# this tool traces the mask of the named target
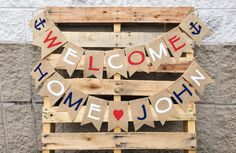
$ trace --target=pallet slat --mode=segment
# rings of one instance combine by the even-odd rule
[[[117,33],[111,32],[66,32],[64,31],[63,33],[66,38],[71,42],[76,44],[82,47],[112,47],[110,48],[117,47],[131,47],[137,45],[141,45],[148,41],[152,40],[158,36],[162,35],[161,34],[161,33],[133,32],[121,32]]]
[[[115,33],[119,33],[121,30],[121,24],[113,24],[113,29]],[[121,96],[117,95],[114,95],[113,98],[114,102],[121,102]],[[121,133],[122,131],[120,127],[115,127],[113,131],[116,133]],[[121,80],[121,75],[116,73],[113,78],[115,80]],[[116,149],[112,152],[115,153],[121,153],[121,150],[120,149]],[[116,49],[118,48],[113,48]]]
[[[196,148],[196,138],[195,134],[182,132],[160,132],[156,133],[154,132],[150,133],[146,132],[139,132],[131,133],[133,132],[125,133],[112,133],[106,132],[108,133],[62,133],[44,134],[42,138],[43,149],[50,149],[57,150],[61,149],[68,150],[102,150],[125,149],[180,149],[184,150],[188,149],[191,150]]]
[[[43,134],[47,134],[53,132],[55,132],[55,124],[51,123],[43,123],[42,126],[42,130]],[[44,101],[44,107],[45,109],[49,109],[50,107],[50,102],[47,96],[46,98],[45,96]],[[43,150],[42,153],[53,153],[53,151],[45,150]]]
[[[192,7],[167,7],[163,8],[159,7],[111,7],[76,7],[77,8],[69,7],[48,7],[47,10],[52,17],[55,23],[179,23],[186,15],[190,13],[193,9]]]
[[[172,81],[157,81],[137,80],[121,80],[103,79],[103,80],[92,78],[76,78],[72,79],[66,79],[72,86],[87,94],[92,95],[119,95],[140,96],[149,96],[161,91],[169,86],[174,82]]]
[[[192,133],[196,133],[196,129],[195,129],[196,127],[195,126],[196,122],[194,121],[184,121],[183,124],[183,131],[186,132]],[[193,111],[191,112],[196,113],[196,107],[194,102],[190,102],[189,105],[189,111]],[[196,153],[196,149],[192,150],[185,150],[184,153]],[[185,55],[187,56],[185,57],[194,57],[193,53],[189,53]],[[194,88],[193,90],[195,90]]]
[[[117,33],[111,32],[80,32],[76,31],[70,32],[66,31],[62,31],[63,35],[67,38],[67,40],[81,47],[94,47],[99,48],[99,47],[103,48],[107,48],[120,47],[120,48],[125,47],[131,47],[141,45],[143,45],[148,42],[153,40],[158,37],[164,34],[165,33],[155,32],[121,32]],[[186,34],[185,37],[187,39],[189,43],[193,43],[193,42]]]
[[[69,117],[68,112],[57,112],[57,107],[54,107],[49,109],[47,108],[43,108],[43,123],[72,123],[71,119]],[[196,117],[194,113],[190,111],[191,112],[185,112],[181,109],[179,105],[175,104],[174,106],[175,108],[178,113],[176,116],[170,116],[172,117],[168,118],[168,121],[181,121],[196,120]],[[82,120],[83,115],[85,111],[85,107],[87,106],[82,106],[77,116],[73,122],[76,123],[80,123]],[[154,122],[155,121],[159,121],[159,120],[156,113],[152,107],[151,105],[151,109]],[[108,108],[105,114],[103,122],[108,122],[108,113],[109,105]],[[130,109],[129,110],[129,120],[130,122],[133,121],[133,120]]]

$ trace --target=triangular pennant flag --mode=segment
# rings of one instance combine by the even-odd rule
[[[126,63],[124,50],[122,49],[114,49],[116,50],[107,51],[105,52],[106,62],[106,67],[107,77],[110,78],[115,74],[117,73],[127,78]]]
[[[128,130],[128,102],[109,102],[108,120],[108,131],[110,131],[115,128],[118,127],[119,127],[125,131],[127,132]]]
[[[205,85],[215,82],[211,78],[197,62],[193,61],[186,71],[185,71],[183,75],[182,75],[184,79],[185,79],[197,90],[199,94],[203,95]]]
[[[151,111],[150,105],[148,99],[149,98],[144,98],[140,99],[129,101],[131,112],[135,129],[136,132],[139,128],[140,128],[145,124],[149,126],[154,127],[154,123]]]
[[[85,94],[81,92],[77,89],[72,87],[71,86],[67,92],[66,90],[66,93],[63,99],[58,107],[57,111],[60,112],[68,112],[70,118],[72,122],[73,122],[79,112],[86,100],[88,96],[88,95]]]
[[[104,51],[85,51],[85,55],[84,68],[84,76],[85,78],[90,76],[94,76],[101,79],[103,78],[103,74],[104,58]]]
[[[31,75],[35,80],[35,86],[36,88],[42,83],[55,72],[54,68],[53,67],[48,61],[44,60],[40,60],[33,69],[31,73]]]
[[[203,37],[210,34],[210,30],[208,28],[194,13],[191,13],[186,17],[184,19],[179,26],[179,27],[187,33],[196,43],[196,44],[200,45],[202,41]]]
[[[156,112],[159,119],[162,125],[164,125],[165,121],[166,121],[172,116],[176,116],[177,112],[175,109],[174,104],[171,98],[171,95],[167,92],[169,91],[165,90],[161,92],[153,95],[149,97],[150,102],[151,102],[155,112]]]
[[[85,50],[71,43],[68,43],[64,45],[64,49],[58,61],[57,66],[61,67],[65,67],[69,75],[69,76],[73,76],[72,75],[80,61],[83,55],[84,51]]]
[[[158,38],[150,42],[145,45],[145,48],[148,54],[150,60],[152,64],[155,69],[156,71],[160,65],[163,62],[161,61],[166,61],[170,59],[170,55],[169,55],[167,47],[162,38],[161,36],[160,38]]]
[[[54,26],[54,23],[50,15],[49,16],[47,12],[41,12],[40,14],[31,19],[30,24],[31,30],[32,28],[33,35],[33,39],[41,35],[47,30],[51,27]]]
[[[193,52],[191,47],[189,43],[185,38],[186,38],[183,33],[182,34],[179,28],[180,27],[177,27],[173,29],[166,33],[163,37],[165,41],[165,42],[170,50],[172,54],[176,60],[180,60],[179,59],[181,56],[183,52]]]
[[[198,101],[200,100],[193,89],[193,88],[190,87],[188,82],[187,82],[181,77],[172,84],[168,89],[168,90],[171,95],[176,101],[184,111],[185,112],[187,112],[189,107],[189,102]]]
[[[81,125],[88,124],[88,123],[92,123],[97,130],[100,131],[100,130],[104,117],[107,107],[107,105],[108,101],[104,100],[103,99],[89,96],[88,100],[87,101],[86,108],[82,121]]]
[[[39,41],[40,42],[33,42],[35,45],[35,43],[37,44],[38,43],[41,48],[42,48],[41,57],[42,58],[46,57],[47,56],[61,46],[67,42],[67,40],[63,35],[59,29],[55,26],[54,26],[49,29],[41,36],[37,39],[33,40],[35,41]]]
[[[144,46],[136,46],[138,47],[126,48],[125,51],[127,60],[126,64],[127,62],[127,69],[129,73],[129,76],[131,76],[138,70],[145,71],[143,72],[149,73],[148,68],[148,64],[146,60],[146,58]]]
[[[50,101],[52,107],[59,99],[60,99],[69,88],[70,86],[67,82],[61,75],[56,72],[46,80],[45,79],[44,84],[42,88],[40,89],[39,94],[39,95],[47,97],[49,97],[49,101]]]

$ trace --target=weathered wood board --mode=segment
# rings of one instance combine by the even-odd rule
[[[187,149],[192,150],[196,148],[196,138],[195,134],[191,133],[177,132],[157,132],[159,133],[151,132],[153,133],[145,132],[137,132],[133,133],[131,132],[127,133],[121,132],[123,133],[111,133],[107,132],[105,133],[62,133],[44,134],[42,139],[43,145],[43,149],[54,149],[59,150],[57,149],[72,150],[80,149],[93,150],[102,150],[125,149],[179,149],[183,150]]]
[[[77,8],[69,7],[65,8],[57,7],[48,7],[47,9],[50,14],[51,14],[53,19],[55,23],[178,23],[189,13],[194,9],[191,7],[177,7],[179,8],[173,7],[90,7],[82,8],[84,7]]]

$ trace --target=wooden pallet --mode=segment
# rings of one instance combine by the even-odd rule
[[[149,8],[111,7],[73,8],[49,7],[47,10],[68,40],[78,45],[87,49],[107,49],[128,47],[142,44],[153,39],[158,35],[167,31],[176,26],[193,8],[189,7],[167,8]],[[189,106],[189,111],[185,113],[181,109],[178,104],[174,104],[180,115],[169,120],[183,122],[184,128],[182,132],[121,132],[121,129],[115,128],[114,132],[65,133],[55,133],[55,123],[72,123],[67,112],[56,112],[57,107],[50,108],[50,103],[47,97],[44,100],[43,117],[42,121],[43,125],[42,147],[43,153],[48,153],[58,149],[63,150],[114,150],[115,153],[119,153],[124,149],[177,149],[184,150],[188,153],[196,153],[195,110],[195,105],[192,101]],[[130,96],[149,96],[169,86],[174,80],[170,79],[169,75],[183,73],[194,58],[192,52],[186,52],[178,63],[174,59],[166,63],[162,64],[158,71],[163,77],[159,77],[155,80],[137,80],[144,73],[138,73],[129,80],[122,80],[120,75],[115,75],[113,79],[104,79],[104,80],[80,78],[68,78],[67,81],[74,85],[84,92],[92,95],[96,95],[110,98],[112,95],[115,102],[120,102],[124,95],[124,100]],[[54,67],[60,55],[55,53],[48,57],[48,59]],[[86,106],[83,106],[76,118],[74,123],[80,123]],[[83,58],[81,62],[78,66],[76,70],[81,71],[83,67]],[[154,110],[151,111],[156,122],[159,120]],[[108,122],[108,113],[105,114],[104,122]],[[153,67],[149,63],[149,70],[154,72]],[[131,114],[129,111],[129,121],[132,122]],[[57,69],[65,69],[62,67],[57,67]]]

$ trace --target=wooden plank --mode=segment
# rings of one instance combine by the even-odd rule
[[[57,112],[58,107],[54,107],[49,109],[48,108],[44,108],[43,111],[43,123],[72,123],[71,119],[69,117],[68,112]],[[184,112],[177,103],[174,106],[177,112],[177,114],[176,116],[172,116],[167,120],[170,121],[192,121],[196,120],[196,114],[190,111],[188,112]],[[84,114],[86,106],[82,106],[82,107],[74,121],[74,123],[80,123]],[[151,109],[154,122],[155,121],[159,121],[159,119],[157,115],[152,106],[151,105]],[[108,108],[106,111],[103,122],[108,122],[108,113],[109,105]],[[133,121],[132,115],[130,109],[129,110],[129,120],[130,122]]]
[[[149,58],[147,57],[146,59],[148,63],[148,66],[149,72],[165,72],[178,73],[182,73],[186,70],[193,60],[193,58],[187,58],[185,57],[181,58],[179,59],[181,60],[177,61],[173,58],[172,58],[166,62],[161,64],[161,65],[158,69],[158,70],[155,69],[150,62]],[[59,69],[64,69],[65,71],[65,67],[60,65],[57,65],[58,60],[60,56],[60,54],[50,54],[50,55],[46,57],[46,58],[54,68]],[[79,64],[77,65],[76,70],[83,70],[84,68],[84,56],[83,56]],[[104,71],[106,71],[106,64],[104,60]]]
[[[113,25],[114,31],[115,33],[119,33],[121,30],[121,24],[115,24]],[[113,98],[114,98],[114,102],[121,102],[121,96],[117,95],[114,95]],[[117,74],[114,75],[114,80],[121,80],[121,75]],[[117,127],[115,127],[114,130],[115,133],[121,133],[121,128]],[[117,153],[121,153],[121,150],[120,149],[116,149],[112,152]]]
[[[172,81],[157,81],[137,80],[122,80],[102,79],[102,80],[94,78],[75,78],[71,79],[66,79],[72,86],[85,93],[91,95],[119,95],[140,96],[149,96],[161,91],[169,86],[174,82]]]
[[[196,124],[195,120],[190,120],[192,121],[184,121],[183,123],[183,127],[184,131],[183,129],[184,132],[193,133],[195,134],[196,133],[195,124]],[[185,153],[196,153],[196,148],[192,150],[185,150]],[[195,107],[195,104],[192,105]]]
[[[47,10],[52,17],[55,23],[180,23],[181,20],[188,14],[193,11],[193,7],[85,7],[48,7]]]
[[[196,124],[195,121],[184,121],[183,124],[183,131],[186,132],[192,133],[196,133],[195,124]],[[189,111],[193,112],[195,115],[196,111],[196,107],[194,102],[191,102],[189,105]],[[183,152],[188,153],[196,153],[196,149],[192,150],[186,150]],[[187,52],[186,57],[194,57],[193,53],[188,53]]]
[[[44,134],[48,134],[55,131],[55,124],[49,123],[43,123],[42,128],[43,135]],[[49,100],[48,97],[45,97],[44,100],[44,109],[50,109],[50,105],[51,105]],[[54,151],[52,150],[43,150],[42,153],[54,153]]]
[[[155,32],[121,32],[117,33],[111,32],[79,32],[75,31],[71,32],[67,31],[62,31],[63,35],[67,38],[67,40],[81,47],[93,47],[100,48],[98,47],[104,48],[123,47],[131,47],[141,45],[143,45],[148,42],[153,40],[158,37],[160,37],[165,33]],[[185,37],[189,43],[193,44],[193,42],[190,38],[185,35]],[[192,51],[187,51],[190,52]]]
[[[161,36],[161,33],[132,32],[123,32],[119,33],[107,32],[63,32],[64,36],[71,42],[76,44],[82,47],[112,47],[110,48],[117,47],[130,47],[138,45],[141,45],[148,41],[152,40],[158,36]]]
[[[43,145],[43,149],[52,149],[57,150],[61,149],[68,150],[103,150],[124,149],[181,149],[183,150],[196,148],[196,136],[197,135],[183,132],[135,132],[123,133],[125,132],[119,133],[104,133],[61,133],[47,134],[43,135],[42,141]]]

